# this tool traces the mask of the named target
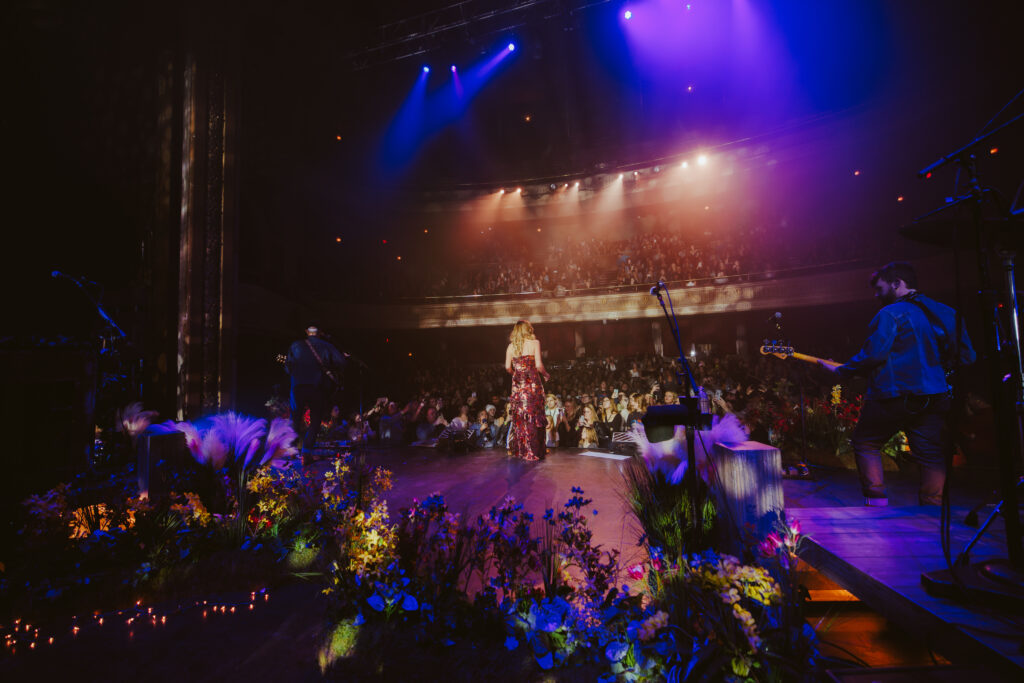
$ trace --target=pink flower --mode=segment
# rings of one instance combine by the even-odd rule
[[[651,559],[651,564],[652,568],[656,571],[661,571],[663,567],[663,564],[660,558],[655,557]]]
[[[627,568],[627,573],[633,580],[638,581],[643,579],[645,574],[644,568],[642,564],[636,564]]]

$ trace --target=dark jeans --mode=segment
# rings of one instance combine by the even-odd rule
[[[291,410],[293,425],[297,434],[303,438],[301,448],[304,453],[311,452],[315,445],[322,421],[327,412],[330,395],[319,386],[307,384],[292,385],[291,394]],[[303,417],[307,407],[310,413],[310,425],[306,427]]]
[[[946,422],[951,400],[945,395],[911,396],[889,399],[869,399],[864,402],[858,422],[851,436],[851,443],[854,451],[863,492],[866,498],[886,498],[881,449],[890,438],[900,430],[907,435],[913,459],[920,467],[921,475],[919,503],[923,505],[941,505],[941,494],[946,475],[946,459],[952,449],[951,433]]]

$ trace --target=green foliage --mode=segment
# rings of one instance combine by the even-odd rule
[[[634,457],[625,465],[626,500],[643,528],[645,542],[648,547],[657,548],[668,557],[677,559],[688,553],[699,552],[710,548],[716,531],[717,513],[706,483],[699,477],[696,482],[697,497],[691,496],[688,485],[672,483],[663,471],[649,469],[642,458]]]

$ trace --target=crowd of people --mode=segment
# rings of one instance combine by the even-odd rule
[[[337,406],[321,424],[321,440],[388,445],[416,444],[454,450],[506,447],[511,420],[510,380],[501,364],[471,367],[423,368],[411,378],[415,389],[406,397],[380,397],[366,412],[344,415]],[[544,437],[546,446],[611,448],[618,435],[633,429],[651,405],[673,404],[684,391],[677,378],[678,359],[642,353],[625,358],[604,357],[548,363],[549,380],[544,382]],[[794,401],[801,390],[808,396],[829,395],[829,377],[811,365],[782,362],[772,357],[729,355],[696,359],[690,364],[696,381],[708,396],[716,414],[735,413],[742,418],[767,402],[782,400]]]
[[[499,295],[532,293],[558,297],[593,289],[639,286],[662,280],[692,286],[716,282],[770,278],[782,270],[799,266],[822,265],[863,255],[865,241],[837,242],[827,249],[817,248],[810,254],[800,246],[771,238],[761,225],[748,228],[700,232],[654,231],[639,233],[628,239],[568,236],[548,239],[541,248],[524,240],[503,242],[497,237],[484,250],[473,250],[438,274],[437,268],[420,279],[414,275],[400,286],[402,293],[421,292],[430,296]]]

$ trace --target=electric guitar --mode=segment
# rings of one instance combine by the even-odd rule
[[[334,371],[322,368],[322,372],[333,385],[334,389],[341,386],[339,379]],[[287,362],[287,356],[284,354],[275,354],[275,361],[284,366]]]
[[[822,363],[833,369],[842,365],[842,363],[819,358],[814,356],[797,352],[791,346],[773,344],[769,345],[762,345],[759,352],[763,355],[771,355],[781,359],[793,358],[815,364]]]

